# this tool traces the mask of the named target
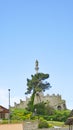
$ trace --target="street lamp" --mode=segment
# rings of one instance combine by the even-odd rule
[[[8,89],[9,95],[9,114],[8,119],[8,123],[10,123],[10,89]]]

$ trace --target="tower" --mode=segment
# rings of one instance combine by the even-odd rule
[[[40,103],[41,101],[41,97],[43,94],[43,92],[41,92],[37,91],[35,97],[34,103]],[[37,75],[38,73],[39,67],[39,63],[37,59],[35,62],[35,69]],[[41,82],[39,78],[38,81],[39,79],[39,83],[36,85],[39,85],[42,81]]]
[[[35,66],[36,74],[37,74],[39,69],[38,65],[38,63],[39,65],[38,60],[35,61]]]

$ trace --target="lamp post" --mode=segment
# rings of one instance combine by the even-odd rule
[[[9,95],[9,114],[8,119],[8,123],[10,123],[10,89],[8,89]]]

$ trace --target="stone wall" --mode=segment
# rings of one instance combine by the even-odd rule
[[[62,109],[62,110],[66,109],[66,101],[62,99],[61,95],[57,94],[59,95],[52,94],[54,95],[46,95],[45,97],[43,93],[40,93],[38,97],[38,95],[35,96],[34,104],[36,104],[43,101],[49,103],[49,105],[53,107],[55,109]],[[26,98],[26,101],[24,101],[20,99],[20,103],[18,105],[15,101],[14,105],[14,108],[23,108],[27,107],[27,105],[30,100],[30,98]]]
[[[43,128],[43,129],[44,130],[69,130],[69,128]],[[34,129],[33,128],[30,130],[42,130],[42,129]],[[29,130],[31,129],[27,129]],[[71,130],[73,130],[72,128]],[[25,129],[24,128],[24,130],[25,130]]]
[[[34,122],[27,121],[29,122],[24,122],[23,127],[24,130],[69,130],[68,126],[67,128],[62,128],[64,127],[60,128],[46,128],[40,129],[36,128],[38,127],[38,122],[32,121]],[[71,129],[73,130],[73,128]]]
[[[69,128],[43,128],[43,129],[44,130],[69,130]],[[42,129],[35,129],[32,128],[31,130],[42,130]],[[25,130],[29,130],[31,129],[23,129]],[[71,130],[73,130],[72,128]]]

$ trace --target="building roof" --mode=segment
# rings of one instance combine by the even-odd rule
[[[0,105],[0,113],[9,113],[9,109],[6,108]]]
[[[69,117],[66,121],[65,124],[68,125],[73,125],[73,117]]]

